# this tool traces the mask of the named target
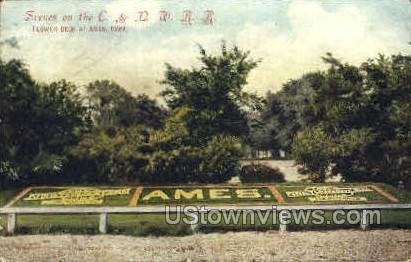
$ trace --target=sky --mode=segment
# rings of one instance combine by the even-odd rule
[[[270,1],[256,0],[161,0],[157,1],[125,0],[99,1],[67,0],[7,0],[1,4],[0,57],[6,61],[12,58],[22,59],[28,66],[34,78],[42,82],[50,82],[65,78],[81,86],[98,79],[107,79],[115,81],[134,94],[145,93],[155,97],[164,88],[160,83],[164,76],[165,62],[177,67],[190,68],[198,66],[198,43],[211,53],[217,53],[223,39],[230,46],[236,45],[244,50],[249,50],[253,58],[262,60],[258,67],[251,72],[246,87],[247,91],[263,95],[268,91],[275,92],[288,80],[297,78],[308,72],[327,68],[321,59],[327,51],[344,61],[357,65],[369,58],[374,58],[380,53],[388,55],[400,53],[411,54],[411,0],[327,0],[322,1],[298,0],[274,0]],[[121,15],[128,17],[124,23],[116,23],[126,28],[126,32],[87,32],[90,26],[104,26],[110,30]],[[32,28],[56,27],[61,30],[61,25],[73,26],[77,31],[70,33],[34,33]],[[192,11],[191,26],[181,22],[185,10]],[[47,16],[56,14],[56,21],[34,21],[34,16]],[[94,17],[91,22],[79,21],[79,14],[84,12]],[[212,26],[202,23],[207,11],[212,13]],[[168,21],[160,21],[160,11],[169,12]],[[72,15],[72,21],[63,21],[63,15]],[[145,18],[143,11],[148,11],[148,21],[138,21]],[[106,21],[98,22],[99,14]],[[86,32],[77,32],[84,25]]]

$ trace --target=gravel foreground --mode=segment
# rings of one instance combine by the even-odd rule
[[[360,260],[365,261],[411,261],[411,230],[373,230],[369,231],[349,230],[335,230],[318,232],[314,231],[281,233],[277,232],[252,232],[200,234],[186,237],[142,237],[99,235],[95,236],[52,235],[41,235],[6,237],[0,237],[0,262],[11,261],[153,261],[265,261],[311,261],[315,260],[336,261]]]

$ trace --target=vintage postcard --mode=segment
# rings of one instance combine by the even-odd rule
[[[393,261],[411,261],[411,0],[36,0],[0,0],[0,262],[19,261]]]

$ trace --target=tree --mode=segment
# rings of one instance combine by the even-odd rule
[[[244,154],[243,141],[237,137],[222,135],[217,135],[212,138],[201,152],[202,162],[200,166],[200,170],[201,176],[199,180],[206,183],[220,183],[227,182],[231,178],[239,174],[240,169],[239,160]]]
[[[150,99],[147,95],[139,95],[135,97],[129,92],[114,82],[106,80],[91,82],[87,87],[88,98],[92,113],[92,116],[96,126],[101,128],[116,127],[127,127],[139,125],[144,125],[157,128],[160,127],[165,116],[165,111],[158,106],[155,100]]]
[[[6,63],[0,60],[0,131],[0,161],[1,165],[0,182],[0,186],[9,183],[18,179],[21,174],[19,164],[15,162],[27,156],[32,159],[33,155],[30,151],[30,141],[33,131],[29,126],[34,125],[32,114],[34,111],[35,105],[38,95],[34,86],[35,84],[24,64],[18,60],[11,60]]]
[[[143,170],[142,178],[145,182],[156,183],[185,183],[189,182],[206,183],[215,183],[224,182],[236,175],[239,169],[239,160],[243,153],[242,140],[233,136],[221,135],[217,135],[212,137],[203,144],[198,144],[193,139],[189,131],[187,119],[191,118],[193,110],[186,107],[181,107],[173,110],[170,115],[166,120],[163,128],[150,134],[148,147],[150,152],[147,165]]]
[[[67,151],[70,146],[76,143],[83,130],[87,127],[86,110],[78,93],[76,86],[64,80],[47,84],[37,84],[31,77],[24,64],[17,60],[11,60],[6,63],[0,61],[0,117],[0,180],[6,183],[5,177],[10,177],[14,180],[23,180],[27,182],[38,182],[45,178],[52,180],[49,175],[61,174]]]
[[[249,52],[243,52],[237,46],[229,50],[223,42],[221,49],[221,55],[208,55],[205,50],[200,46],[200,57],[201,67],[197,69],[185,69],[175,68],[166,63],[166,68],[165,79],[161,82],[167,86],[162,94],[166,101],[168,106],[172,109],[184,106],[193,111],[189,127],[191,135],[200,143],[204,143],[211,137],[218,134],[223,134],[244,137],[248,134],[248,129],[245,108],[249,108],[254,109],[260,107],[261,99],[255,95],[248,93],[243,90],[247,82],[247,77],[251,70],[257,66],[258,62],[249,58]]]
[[[283,150],[286,154],[291,155],[293,140],[299,130],[306,125],[307,117],[312,116],[310,112],[307,112],[307,107],[314,103],[314,96],[315,90],[322,80],[323,76],[320,72],[304,74],[300,79],[295,80],[291,80],[284,84],[281,90],[276,93],[267,93],[264,106],[254,121],[258,123],[253,126],[251,134],[252,146],[258,149],[270,150],[274,156],[278,155],[279,150]]]
[[[411,162],[410,157],[410,120],[411,112],[409,104],[411,100],[411,56],[394,55],[389,58],[380,55],[376,60],[368,60],[359,67],[342,63],[328,54],[323,60],[331,65],[325,74],[322,83],[315,89],[314,102],[306,106],[305,111],[309,113],[304,116],[306,125],[300,133],[294,143],[294,150],[297,161],[302,164],[311,172],[319,172],[317,167],[313,161],[321,161],[321,166],[331,167],[330,174],[341,174],[346,181],[382,181],[395,184],[400,180],[410,181]],[[318,150],[304,147],[304,141],[308,141],[313,145],[322,141],[329,141],[324,145],[325,154],[319,154]],[[313,139],[311,130],[321,130],[323,136]],[[316,159],[317,154],[321,156],[320,160]]]
[[[71,165],[66,171],[70,176],[70,182],[85,183],[115,183],[117,184],[131,182],[140,182],[140,170],[147,164],[148,160],[145,149],[150,130],[143,126],[134,126],[134,127],[105,130],[96,130],[85,135],[81,141],[70,150]]]
[[[301,172],[308,175],[311,181],[316,182],[325,182],[326,178],[331,175],[329,171],[329,168],[332,163],[332,159],[336,156],[336,145],[332,138],[319,126],[311,128],[306,128],[299,132],[294,140],[293,151],[297,163],[299,163],[303,165]]]
[[[87,109],[83,102],[83,98],[79,94],[78,89],[74,84],[64,80],[63,80],[49,84],[42,84],[38,85],[39,95],[36,120],[40,126],[41,134],[42,147],[47,148],[53,152],[60,153],[67,151],[67,146],[70,146],[78,142],[80,136],[85,132],[89,130],[90,125],[90,121]]]

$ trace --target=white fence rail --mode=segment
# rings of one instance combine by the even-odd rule
[[[34,214],[38,215],[71,214],[100,214],[99,227],[99,233],[106,233],[107,231],[108,214],[141,214],[146,213],[161,214],[166,212],[165,206],[147,207],[139,206],[141,207],[16,207],[0,208],[0,215],[7,215],[7,234],[14,234],[17,224],[17,215],[25,215]],[[374,210],[411,210],[411,204],[369,204],[343,205],[302,205],[252,206],[207,206],[202,210],[205,212],[213,210],[223,211],[224,210],[243,210],[264,211],[273,210],[273,206],[277,211],[286,210],[322,210],[326,211],[343,210],[359,210],[363,211]],[[362,229],[366,229],[369,225],[369,221],[361,221],[360,225]],[[280,231],[286,231],[286,224],[280,224]],[[169,212],[176,212],[176,209],[170,207]]]

